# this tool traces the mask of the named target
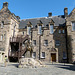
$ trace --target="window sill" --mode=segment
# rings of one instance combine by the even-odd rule
[[[45,59],[45,57],[41,57],[41,59]]]
[[[48,44],[44,44],[44,46],[48,46]]]

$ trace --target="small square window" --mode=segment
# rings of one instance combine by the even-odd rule
[[[35,47],[36,43],[36,40],[33,40],[33,44]]]
[[[62,30],[62,33],[65,33],[65,30]]]
[[[48,40],[44,40],[44,45],[47,46],[48,46]]]
[[[56,46],[60,46],[60,41],[56,40],[55,43]]]
[[[59,30],[59,33],[61,33],[61,30]]]
[[[33,52],[32,54],[32,58],[36,58],[36,52]]]
[[[42,52],[41,54],[41,58],[45,58],[45,52]]]

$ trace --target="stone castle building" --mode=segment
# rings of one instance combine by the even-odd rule
[[[20,20],[20,17],[15,15],[16,14],[11,13],[9,9],[8,8],[8,3],[6,2],[2,4],[4,5],[3,6],[1,10],[0,11],[0,61],[1,63],[4,62],[4,58],[6,55],[11,63],[11,61],[13,62],[18,61],[20,58],[25,57],[25,58],[28,57],[32,57],[32,58],[41,60],[43,62],[63,62],[64,59],[67,62],[71,63],[75,62],[75,45],[74,47],[75,43],[74,33],[75,29],[75,9],[73,9],[71,13],[68,16],[68,9],[66,8],[64,8],[64,15],[52,16],[52,12],[48,13],[48,17],[34,18],[30,19],[26,19]]]

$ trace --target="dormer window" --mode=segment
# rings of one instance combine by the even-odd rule
[[[54,33],[53,29],[54,25],[55,22],[51,19],[49,23],[50,27],[50,34],[53,34]]]
[[[42,26],[38,26],[38,34],[42,34]]]
[[[50,25],[50,34],[53,34],[54,33],[53,29],[53,25]]]
[[[1,24],[1,28],[5,27],[4,26],[4,21],[2,21]]]
[[[72,22],[72,31],[75,31],[75,22]]]
[[[27,35],[30,35],[31,27],[27,27]]]
[[[27,24],[27,35],[30,35],[31,33],[32,22],[31,24],[30,20]]]

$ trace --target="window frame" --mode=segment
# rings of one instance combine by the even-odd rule
[[[41,53],[41,58],[44,59],[45,59],[45,52],[44,52]],[[44,57],[43,54],[43,53],[44,53]]]
[[[54,25],[52,23],[50,26],[50,34],[53,34],[54,32]]]
[[[47,46],[48,46],[48,40],[44,40],[44,45]]]
[[[73,22],[72,23],[72,31],[75,31],[75,21]],[[74,27],[73,25],[74,23]],[[73,30],[73,28],[74,28],[74,29]]]
[[[55,40],[55,46],[60,46],[60,42],[59,40]],[[59,43],[57,43],[58,41]]]
[[[36,40],[33,40],[33,46],[36,46]]]
[[[34,58],[35,60],[36,56],[36,52],[33,52],[32,54],[32,58]]]
[[[42,26],[40,26],[42,25],[38,26],[38,34],[40,34],[41,36],[42,32]]]

